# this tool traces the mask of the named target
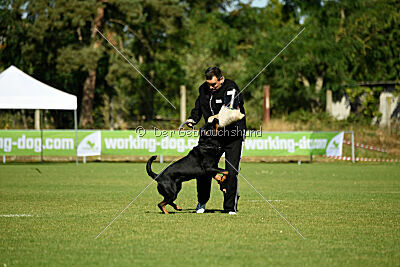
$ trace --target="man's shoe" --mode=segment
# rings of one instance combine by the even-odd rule
[[[196,213],[204,213],[205,211],[205,204],[201,205],[199,202],[196,207]]]
[[[230,210],[229,215],[237,215],[237,212],[233,211],[231,211]]]

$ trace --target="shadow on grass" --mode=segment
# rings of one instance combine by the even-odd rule
[[[196,214],[196,210],[194,209],[182,209],[182,211],[168,211],[169,214],[186,214],[191,213]],[[203,213],[227,213],[224,210],[214,209],[208,209]],[[160,212],[147,211],[144,213],[153,214],[162,214],[164,213]]]

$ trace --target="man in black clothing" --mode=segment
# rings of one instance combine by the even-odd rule
[[[204,117],[206,123],[211,116],[217,115],[223,105],[231,109],[239,109],[242,114],[245,114],[243,97],[238,87],[234,81],[226,79],[222,76],[221,70],[217,67],[210,67],[205,72],[206,81],[199,88],[199,95],[189,118],[186,123],[191,127],[196,124]],[[223,128],[219,128],[218,135],[214,138],[219,138],[224,152],[226,161],[225,168],[230,172],[225,182],[226,193],[224,193],[224,203],[223,205],[224,211],[230,214],[236,214],[237,210],[238,194],[238,172],[240,167],[240,163],[242,150],[242,143],[245,136],[246,122],[245,117]],[[198,204],[196,208],[196,213],[203,213],[205,209],[205,205],[210,198],[210,194],[212,177],[206,180],[197,179]]]

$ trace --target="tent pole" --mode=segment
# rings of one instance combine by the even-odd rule
[[[78,143],[77,128],[77,111],[75,108],[74,113],[74,118],[75,134],[75,140],[76,156],[76,165],[78,165]]]
[[[41,139],[41,163],[45,162],[43,160],[43,146],[44,148],[43,143],[43,126],[42,128],[43,124],[43,114],[42,110],[39,110],[40,114],[40,125],[39,129],[40,127]]]

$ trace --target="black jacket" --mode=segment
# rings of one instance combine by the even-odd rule
[[[223,105],[235,109],[238,107],[243,115],[245,113],[243,97],[238,87],[234,81],[227,79],[225,79],[221,87],[216,91],[212,92],[205,81],[199,88],[199,95],[195,102],[195,106],[191,112],[189,119],[193,119],[196,124],[201,120],[201,116],[205,118],[205,124],[210,116],[218,114],[222,106]],[[235,137],[239,137],[243,138],[246,128],[246,117],[236,122],[229,125],[220,131],[224,131],[223,136]]]

